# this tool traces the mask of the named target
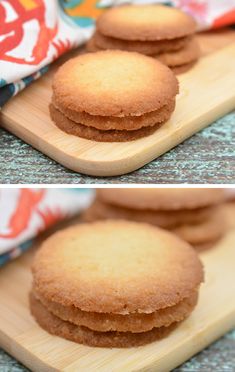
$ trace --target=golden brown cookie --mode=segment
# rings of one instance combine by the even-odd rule
[[[168,327],[155,328],[150,331],[141,333],[123,332],[97,332],[83,326],[78,326],[67,321],[62,320],[48,311],[44,305],[31,294],[30,299],[30,306],[31,312],[40,326],[53,335],[59,336],[75,342],[91,346],[100,347],[116,347],[120,348],[125,347],[131,347],[143,345],[166,337],[176,326],[176,324],[172,324]]]
[[[83,219],[86,221],[93,221],[101,219],[121,219],[132,220],[132,221],[149,223],[163,228],[171,228],[185,223],[189,224],[193,224],[200,223],[204,221],[210,217],[215,211],[216,207],[209,207],[193,209],[193,210],[188,209],[184,209],[169,211],[142,210],[136,209],[127,208],[109,204],[100,201],[97,198],[92,205],[83,213]]]
[[[219,239],[224,233],[226,229],[226,225],[223,216],[223,214],[215,212],[210,218],[200,223],[192,225],[188,224],[182,225],[172,229],[172,233],[173,232],[183,239],[191,244],[199,245],[202,244],[215,241]]]
[[[52,103],[55,108],[60,111],[69,119],[77,123],[95,128],[101,130],[136,130],[145,127],[153,126],[158,123],[162,123],[168,120],[175,108],[175,100],[171,100],[158,110],[154,111],[138,116],[131,116],[131,115],[123,117],[101,116],[94,115],[90,115],[84,112],[80,113],[69,109],[62,109],[57,105],[56,100],[52,96]]]
[[[154,56],[158,59],[158,60],[170,67],[181,66],[186,64],[191,63],[199,58],[200,55],[200,51],[199,44],[194,37],[190,42],[186,44],[187,45],[179,50],[171,52],[165,52]]]
[[[58,128],[62,130],[68,134],[73,135],[90,140],[101,142],[123,142],[135,140],[148,136],[154,133],[163,123],[158,123],[152,126],[145,127],[135,130],[100,130],[93,127],[80,124],[73,121],[68,118],[58,110],[51,104],[49,108],[51,118]]]
[[[139,116],[157,110],[175,98],[178,91],[178,83],[176,78],[170,69],[155,59],[138,53],[132,53],[124,51],[107,51],[92,53],[87,53],[70,60],[60,67],[55,75],[53,82],[53,88],[54,98],[61,111],[68,109],[77,112],[85,112],[91,115],[106,116],[116,116],[121,117],[130,115]]]
[[[145,332],[157,327],[168,326],[173,323],[184,320],[190,314],[197,303],[198,297],[198,292],[196,291],[188,298],[184,299],[174,306],[168,307],[149,314],[139,314],[137,313],[125,315],[108,313],[86,312],[80,310],[80,309],[73,306],[64,306],[58,303],[45,299],[42,295],[38,295],[33,289],[34,296],[52,313],[61,319],[70,322],[79,326],[84,326],[96,331],[103,332],[115,331],[124,332],[133,332],[137,333],[141,332]]]
[[[97,21],[97,31],[103,35],[125,40],[140,40],[144,41],[172,39],[183,37],[192,34],[196,31],[196,24],[193,18],[178,9],[161,5],[123,5],[125,6],[116,7],[109,9],[100,16]]]
[[[117,38],[104,36],[100,33],[96,31],[96,32],[92,38],[92,40],[88,42],[88,49],[90,45],[90,50],[93,51],[97,50],[114,49],[124,50],[134,52],[142,53],[148,55],[152,55],[168,51],[175,51],[185,47],[188,42],[192,39],[188,36],[169,40],[146,41],[132,40],[122,40]]]
[[[58,232],[45,241],[35,257],[33,267],[34,287],[37,293],[47,300],[56,302],[64,306],[74,306],[83,311],[119,314],[144,313],[151,313],[164,308],[175,305],[184,299],[191,296],[198,288],[203,279],[202,265],[197,255],[189,245],[173,234],[159,228],[148,225],[125,221],[114,221],[110,220],[100,222],[77,225]]]
[[[98,198],[105,203],[111,204],[128,208],[138,209],[159,210],[167,210],[192,209],[210,206],[223,202],[225,197],[224,190],[221,188],[147,188],[133,188],[135,189],[121,188],[109,189],[103,188],[105,189],[97,189]]]

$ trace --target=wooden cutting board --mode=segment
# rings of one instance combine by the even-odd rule
[[[176,109],[171,119],[151,136],[131,142],[121,143],[101,143],[83,139],[64,133],[55,126],[49,118],[48,107],[51,97],[51,83],[53,75],[58,66],[58,63],[44,76],[11,100],[4,107],[1,117],[1,125],[14,134],[66,167],[81,173],[97,176],[111,176],[124,174],[132,171],[151,161],[172,148],[225,114],[235,108],[235,30],[227,30],[219,32],[209,33],[198,36],[204,56],[192,70],[179,76],[180,86],[180,95],[178,95]]]
[[[60,371],[73,372],[103,372],[148,371],[161,372],[168,371],[179,365],[235,326],[235,227],[234,223],[235,209],[235,203],[231,206],[226,207],[226,213],[231,223],[231,229],[221,241],[214,247],[200,255],[205,267],[206,279],[201,288],[199,302],[191,316],[174,330],[167,338],[142,347],[125,349],[110,349],[86,347],[51,335],[41,329],[30,315],[28,303],[28,295],[31,285],[31,276],[30,267],[35,248],[29,252],[0,270],[0,346],[32,370],[40,372]]]

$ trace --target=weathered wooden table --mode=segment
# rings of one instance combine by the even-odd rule
[[[234,372],[235,368],[235,330],[229,333],[219,340],[185,363],[181,366],[174,370],[174,372],[211,372],[209,371],[218,372]],[[24,367],[13,358],[0,349],[0,372],[25,372],[30,371]]]
[[[221,184],[225,183],[230,184],[235,183],[235,111],[222,118],[184,142],[164,155],[140,169],[124,176],[101,178],[82,175],[65,168],[9,133],[0,128],[0,183],[4,184],[29,183],[67,184],[124,183],[148,183],[152,184],[177,183],[214,183]]]

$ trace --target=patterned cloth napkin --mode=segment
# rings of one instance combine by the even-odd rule
[[[58,222],[73,216],[81,211],[89,205],[92,200],[92,192],[87,189],[68,190],[58,189],[47,189],[25,188],[17,189],[0,189],[0,266],[12,259],[17,257],[31,246],[36,236]]]
[[[174,0],[170,1],[152,0],[132,0],[128,1],[122,0],[0,0],[0,108],[13,96],[33,81],[37,79],[47,71],[49,65],[62,54],[73,48],[83,44],[93,34],[95,18],[107,7],[127,3],[138,4],[145,3],[163,3],[180,8],[193,16],[197,21],[200,30],[220,27],[235,23],[235,0]]]

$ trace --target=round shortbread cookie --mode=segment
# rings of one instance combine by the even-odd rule
[[[42,295],[38,295],[33,289],[34,296],[39,299],[42,304],[52,313],[61,319],[70,322],[79,326],[84,326],[95,331],[104,332],[110,331],[129,332],[139,333],[148,331],[154,328],[162,327],[163,326],[168,327],[170,324],[181,321],[187,318],[197,304],[198,294],[196,290],[190,297],[183,300],[176,305],[159,310],[150,314],[129,314],[127,315],[91,312],[85,312],[73,306],[64,306],[58,303],[45,299]]]
[[[123,40],[115,38],[109,37],[103,35],[98,32],[96,32],[93,37],[93,41],[89,44],[97,48],[105,50],[106,49],[113,49],[126,50],[126,51],[142,53],[148,55],[152,55],[168,51],[175,51],[180,49],[186,46],[186,44],[190,41],[191,37],[183,37],[170,40],[148,41],[135,41]]]
[[[54,99],[61,110],[69,109],[78,112],[85,112],[91,115],[108,116],[116,116],[121,117],[129,115],[140,115],[157,110],[175,98],[178,91],[178,81],[170,69],[160,62],[153,58],[138,53],[122,51],[107,51],[109,50],[95,53],[87,53],[70,60],[60,67],[54,77],[53,84]]]
[[[31,312],[40,326],[53,335],[59,336],[78,343],[98,347],[116,347],[120,348],[125,347],[131,347],[143,345],[165,337],[176,327],[177,323],[173,324],[168,327],[155,328],[150,331],[141,333],[121,332],[101,332],[93,331],[86,327],[75,325],[72,323],[62,320],[48,311],[39,300],[37,300],[31,293],[30,300],[30,306]]]
[[[191,244],[196,245],[202,244],[213,241],[218,240],[224,234],[226,229],[226,225],[224,221],[223,214],[215,212],[210,218],[206,220],[201,223],[192,225],[188,224],[182,225],[172,229],[171,231],[173,232],[183,239]]]
[[[123,188],[108,189],[97,189],[97,195],[99,199],[105,203],[111,204],[133,209],[164,210],[193,209],[217,204],[223,202],[225,198],[225,194],[223,188],[215,188],[211,189],[207,188],[137,188],[133,189]]]
[[[97,129],[102,130],[136,130],[145,127],[153,126],[159,123],[167,121],[170,117],[175,108],[175,100],[172,100],[168,103],[159,109],[155,111],[139,116],[111,117],[113,116],[100,116],[90,115],[84,112],[80,113],[68,109],[64,109],[60,110],[60,108],[56,103],[54,97],[52,97],[52,103],[55,108],[63,113],[66,117],[75,122],[83,125],[90,126]]]
[[[151,313],[163,308],[177,304],[185,298],[190,297],[203,280],[202,264],[191,246],[176,236],[162,229],[145,224],[123,221],[114,221],[110,220],[100,222],[77,225],[56,233],[44,242],[41,248],[36,254],[33,266],[34,289],[45,298],[66,306],[74,306],[84,311],[122,314],[137,313]]]
[[[140,210],[127,208],[100,202],[97,198],[92,205],[83,213],[83,220],[90,221],[94,221],[100,219],[123,219],[132,220],[132,221],[149,223],[163,228],[170,228],[184,223],[191,224],[195,224],[203,221],[210,217],[214,212],[216,207],[210,207],[200,208],[192,210],[188,209],[184,210],[184,209],[170,211]]]
[[[51,104],[49,108],[51,118],[58,128],[62,130],[68,134],[73,135],[90,140],[101,142],[123,142],[136,140],[152,134],[164,123],[158,123],[152,126],[147,127],[143,127],[139,129],[135,130],[101,130],[88,126],[77,123],[73,121],[68,118],[58,110]]]
[[[100,16],[97,20],[97,30],[103,35],[125,40],[158,40],[173,39],[183,37],[192,34],[196,31],[196,24],[193,18],[178,9],[161,5],[123,5],[125,6],[116,7],[109,9]]]
[[[186,44],[187,45],[179,50],[172,52],[167,52],[156,55],[155,56],[158,60],[170,67],[181,66],[185,64],[191,63],[199,58],[200,52],[199,44],[194,37],[190,42]]]

